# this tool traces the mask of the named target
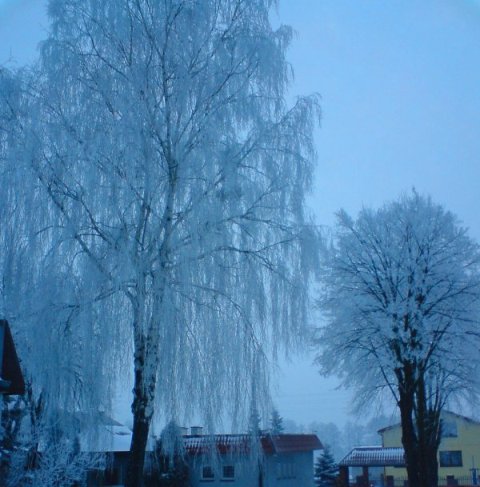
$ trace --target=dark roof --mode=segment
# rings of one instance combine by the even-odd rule
[[[405,467],[404,452],[403,448],[388,448],[377,446],[372,447],[354,447],[339,463],[340,466],[364,466],[375,467],[388,466]]]
[[[215,435],[211,436],[205,435],[183,436],[185,448],[188,453],[193,455],[211,452],[214,447],[219,454],[226,454],[230,453],[241,454],[248,454],[252,449],[252,436],[247,434],[239,434],[235,435]],[[280,435],[264,435],[260,437],[260,444],[263,451],[266,455],[288,453],[292,453],[307,452],[324,448],[316,435],[312,434],[282,434]]]
[[[6,320],[0,320],[0,390],[0,394],[22,395],[25,391],[25,384],[9,325]]]
[[[268,435],[261,438],[262,448],[266,454],[271,454],[275,453],[280,454],[284,453],[305,452],[322,449],[324,448],[316,434],[282,434],[280,435]]]

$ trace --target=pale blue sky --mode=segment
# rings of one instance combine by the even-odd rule
[[[341,207],[354,214],[363,206],[377,206],[414,186],[457,214],[471,230],[473,236],[480,240],[479,200],[480,191],[480,2],[472,0],[282,0],[274,21],[292,25],[298,33],[288,54],[296,73],[291,95],[319,92],[322,97],[322,124],[316,135],[319,162],[315,187],[310,202],[319,224],[332,224],[334,212]],[[324,421],[345,422],[348,402],[346,393],[332,391],[335,382],[318,377],[309,357],[284,367],[276,396],[280,413],[299,422]],[[46,21],[44,0],[0,0],[0,64],[13,56],[17,66],[34,59],[36,43],[44,36]]]
[[[480,23],[480,1],[466,0],[286,0],[280,3],[279,16],[281,21],[294,27],[298,34],[289,55],[296,74],[292,91],[296,94],[318,92],[322,95],[322,122],[316,136],[319,161],[315,188],[310,202],[320,224],[332,224],[334,212],[341,207],[354,214],[363,206],[377,206],[414,186],[457,214],[471,230],[473,237],[480,239]],[[287,377],[280,383],[290,398],[299,393],[298,399],[283,402],[285,416],[291,411],[306,418],[317,412],[319,419],[344,418],[346,399],[338,393],[329,396],[328,387],[314,372],[307,360],[286,369]],[[308,381],[311,393],[319,391],[319,395],[300,399]]]
[[[320,222],[329,222],[333,211],[342,206],[355,213],[363,204],[376,206],[414,185],[419,191],[428,193],[459,215],[472,230],[476,237],[480,237],[480,226],[477,217],[480,183],[480,4],[471,0],[297,0],[283,2],[280,7],[281,20],[293,25],[299,34],[289,54],[296,73],[295,93],[318,91],[322,96],[323,116],[322,127],[318,134],[319,167],[313,204]]]

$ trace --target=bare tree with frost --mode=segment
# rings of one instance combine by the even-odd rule
[[[323,285],[320,304],[327,321],[326,326],[320,329],[317,342],[321,349],[317,360],[325,373],[338,373],[343,377],[345,385],[355,387],[361,401],[370,404],[379,393],[389,390],[399,407],[409,484],[421,487],[437,485],[437,451],[441,437],[440,413],[447,401],[465,395],[475,399],[478,394],[479,304],[480,290],[479,248],[453,215],[427,198],[414,192],[377,210],[363,209],[355,221],[343,211],[338,214],[338,223],[334,241],[325,251],[323,263]]]
[[[292,34],[286,26],[274,31],[268,22],[272,0],[50,0],[51,36],[43,43],[35,93],[30,102],[24,130],[27,149],[23,155],[48,198],[47,214],[56,218],[52,255],[60,248],[66,252],[67,271],[77,275],[82,297],[78,304],[102,305],[102,315],[92,318],[99,334],[129,328],[134,351],[133,430],[128,486],[140,485],[147,437],[156,405],[169,417],[177,417],[180,409],[200,407],[207,425],[212,427],[219,410],[228,407],[235,417],[253,390],[260,396],[267,390],[266,343],[273,339],[273,353],[278,344],[294,344],[301,336],[307,317],[307,286],[315,261],[315,236],[304,216],[304,195],[311,182],[313,157],[312,128],[319,109],[317,97],[299,98],[293,107],[287,108],[284,98],[291,71],[284,56]],[[111,345],[119,355],[130,348],[129,342]]]

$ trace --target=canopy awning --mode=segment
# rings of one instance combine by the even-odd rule
[[[387,466],[400,467],[405,467],[404,448],[392,447],[389,448],[378,446],[372,447],[354,447],[339,463],[340,466],[357,467],[383,467]]]

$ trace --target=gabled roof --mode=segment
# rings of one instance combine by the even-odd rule
[[[73,411],[57,410],[54,414],[59,418],[66,420],[70,423],[69,427],[75,431],[78,440],[82,451],[92,453],[122,453],[129,452],[132,438],[132,431],[126,426],[106,414],[102,412],[97,413],[94,423],[92,417],[83,412]],[[155,439],[150,435],[147,440],[146,452],[153,452],[155,445]],[[46,450],[46,439],[41,439],[39,446],[39,451],[42,452]]]
[[[81,447],[83,451],[89,451],[97,453],[109,452],[112,453],[127,452],[130,450],[132,434],[131,429],[113,420],[113,423],[105,423],[98,427],[96,431],[89,435],[87,430],[79,435]],[[154,442],[150,436],[147,441],[146,452],[154,451]]]
[[[219,435],[209,436],[205,435],[183,436],[186,451],[192,455],[209,453],[214,447],[219,454],[226,454],[230,453],[239,454],[248,454],[252,448],[252,436],[247,434],[235,435]],[[260,438],[260,443],[263,453],[267,455],[307,452],[324,448],[316,435],[312,434],[282,434],[280,435],[262,435]]]
[[[405,466],[404,453],[404,448],[388,448],[377,446],[371,447],[354,447],[339,463],[340,466],[362,466],[375,467],[388,466],[403,467]]]
[[[280,435],[269,435],[261,438],[262,447],[265,453],[270,454],[277,453],[275,454],[289,453],[306,452],[323,449],[323,446],[316,434],[282,434]]]
[[[0,394],[20,395],[25,393],[25,384],[9,325],[6,320],[0,320]]]

